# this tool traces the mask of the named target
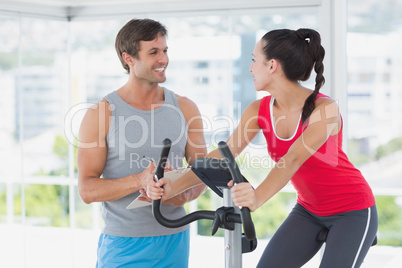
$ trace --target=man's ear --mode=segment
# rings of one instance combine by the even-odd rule
[[[134,60],[133,57],[126,52],[123,52],[122,57],[124,61],[125,61],[127,65],[132,66],[134,64]]]

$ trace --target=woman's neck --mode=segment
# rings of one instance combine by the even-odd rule
[[[299,111],[303,108],[305,101],[313,92],[313,91],[300,85],[299,83],[289,83],[282,86],[276,90],[271,93],[275,100],[274,104],[278,109],[286,111]]]

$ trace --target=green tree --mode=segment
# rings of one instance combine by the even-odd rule
[[[27,220],[31,222],[32,225],[43,226],[69,227],[68,210],[68,196],[66,196],[66,191],[68,194],[68,186],[35,184],[25,186],[24,190],[25,192],[25,207]],[[19,190],[15,196],[14,211],[18,216],[22,214],[21,207],[21,193]],[[64,202],[65,206],[61,206]],[[67,208],[66,210],[62,208]]]
[[[53,170],[50,175],[61,175],[68,176],[69,152],[69,144],[65,137],[61,135],[57,135],[55,138],[53,147],[53,151],[56,156],[64,163],[63,167],[57,170]],[[73,145],[74,163],[74,172],[76,173],[78,169],[77,168],[77,148],[78,150],[77,143]],[[75,141],[77,142],[77,138]]]
[[[2,217],[6,215],[6,193],[5,184],[1,183],[0,184],[0,222],[4,221],[3,220]]]
[[[382,158],[383,157],[390,155],[398,151],[402,150],[402,137],[399,137],[395,138],[386,143],[386,144],[378,146],[377,150],[376,151],[376,156],[375,156],[377,160]]]
[[[401,231],[402,225],[402,219],[401,208],[397,205],[395,196],[376,196],[377,207],[379,220],[378,244],[384,245],[397,246],[402,246],[402,235]]]
[[[69,202],[69,186],[40,184],[31,184],[24,187],[25,195],[25,208],[27,220],[30,221],[32,225],[46,226],[69,227],[69,215],[70,211]],[[66,139],[62,135],[57,135],[54,140],[53,149],[54,154],[64,163],[64,167],[45,172],[41,169],[35,174],[38,176],[68,176],[68,171],[69,145]],[[17,215],[21,215],[21,193],[19,188],[14,197],[14,213]],[[5,195],[4,191],[0,196]]]

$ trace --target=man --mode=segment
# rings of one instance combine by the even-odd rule
[[[166,43],[167,29],[158,22],[148,19],[135,19],[128,22],[118,33],[115,46],[120,60],[128,75],[127,83],[107,96],[88,110],[82,122],[79,134],[78,165],[78,183],[80,196],[85,203],[102,202],[103,206],[102,216],[105,224],[99,239],[97,267],[187,267],[189,251],[189,226],[173,229],[166,228],[157,223],[152,214],[151,205],[129,210],[125,208],[139,195],[139,191],[146,188],[147,180],[151,179],[155,168],[155,162],[149,164],[149,158],[158,161],[161,152],[163,139],[169,138],[173,141],[168,161],[173,168],[183,167],[183,157],[191,165],[195,158],[206,156],[206,147],[202,129],[202,122],[198,108],[192,101],[160,86],[166,79],[165,71],[169,62]],[[201,185],[186,191],[176,197],[166,201],[161,207],[162,213],[170,218],[177,218],[185,215],[183,204],[196,198],[206,189]]]

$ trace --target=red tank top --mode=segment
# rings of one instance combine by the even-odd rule
[[[297,202],[311,212],[319,216],[328,216],[354,210],[364,209],[373,206],[375,202],[374,196],[370,187],[360,171],[354,167],[342,149],[342,133],[343,127],[337,135],[329,136],[328,140],[301,166],[291,179],[291,181],[297,192]],[[290,139],[284,139],[278,138],[273,127],[272,120],[272,111],[274,98],[270,96],[266,96],[261,100],[258,118],[258,123],[266,139],[268,152],[271,158],[276,162],[286,154],[292,144],[296,141],[306,128],[308,124],[302,126],[300,118],[296,132]],[[316,98],[325,97],[329,97],[320,93]]]

